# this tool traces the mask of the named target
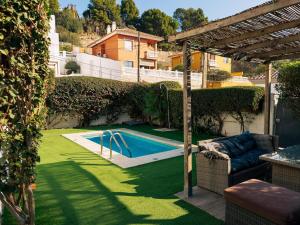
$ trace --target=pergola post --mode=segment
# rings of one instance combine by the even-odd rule
[[[202,87],[203,89],[207,88],[207,81],[208,65],[208,54],[205,52],[203,52],[202,55],[203,59],[202,61],[203,65],[202,76]]]
[[[191,197],[192,195],[192,135],[191,112],[191,41],[184,41],[183,50],[183,61],[184,65],[183,84],[183,102],[184,124],[184,194],[186,198]]]
[[[264,117],[264,134],[269,134],[270,132],[270,111],[271,93],[271,88],[272,70],[272,64],[270,63],[266,65],[265,80],[265,92]]]

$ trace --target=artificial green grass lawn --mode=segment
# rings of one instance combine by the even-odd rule
[[[116,166],[61,136],[61,134],[68,133],[82,132],[82,129],[45,130],[40,149],[41,162],[37,167],[37,188],[35,192],[36,204],[36,225],[119,225],[134,224],[207,225],[220,225],[222,222],[177,198],[174,194],[183,190],[183,156],[128,169],[122,169]],[[156,132],[149,126],[141,125],[127,128],[173,139],[182,141],[182,132],[178,131],[172,132]],[[5,224],[14,224],[6,211]],[[193,141],[210,138],[208,136],[194,137]],[[95,127],[88,130],[113,128],[111,127]]]

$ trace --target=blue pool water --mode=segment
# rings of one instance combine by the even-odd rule
[[[122,131],[114,131],[115,134],[115,132],[119,132],[122,136],[127,144],[131,153],[131,155],[124,145],[121,140],[119,136],[115,136],[120,145],[122,149],[122,154],[128,157],[130,157],[134,158],[148,155],[158,153],[169,151],[177,149],[177,147],[175,146],[169,145],[149,139],[138,136]],[[105,133],[103,137],[103,146],[109,149],[110,147],[110,140],[111,134],[107,133]],[[96,143],[100,145],[100,135],[96,135],[98,136],[84,136],[84,139],[85,138]],[[114,141],[112,141],[112,150],[116,152],[120,153],[120,150]]]

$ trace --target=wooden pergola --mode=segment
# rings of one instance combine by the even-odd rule
[[[271,79],[272,61],[300,58],[300,0],[273,0],[230,17],[214,21],[175,35],[169,37],[169,42],[175,42],[183,46],[184,56],[184,90],[183,92],[184,110],[184,192],[186,197],[192,196],[192,152],[191,103],[191,50],[199,50],[204,52],[204,65],[207,65],[207,53],[218,55],[231,58],[235,60],[240,60],[264,64],[266,65],[265,91],[265,115],[264,130],[265,134],[269,134],[270,130],[270,111]],[[207,66],[204,66],[203,77],[203,87],[205,88],[207,73]]]

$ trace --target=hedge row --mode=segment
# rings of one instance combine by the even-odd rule
[[[108,121],[114,120],[118,115],[122,109],[124,102],[129,90],[133,88],[133,84],[109,80],[100,79],[89,77],[64,77],[62,78],[56,78],[56,86],[54,91],[49,96],[47,100],[48,111],[49,115],[54,115],[58,114],[65,115],[70,115],[74,113],[81,116],[81,126],[89,125],[90,121],[96,119],[103,114],[107,115]]]
[[[131,117],[144,119],[146,117],[152,117],[151,109],[152,105],[150,102],[154,99],[159,99],[158,103],[161,102],[161,93],[159,89],[161,83],[151,84],[140,84],[111,80],[89,77],[71,77],[56,78],[55,82],[56,84],[55,90],[49,95],[47,100],[48,112],[48,123],[50,123],[51,118],[55,118],[55,115],[61,115],[66,116],[74,114],[79,115],[81,119],[81,123],[80,126],[88,126],[92,120],[96,120],[101,116],[106,116],[108,124],[118,119],[119,115],[124,112],[128,113]],[[169,88],[180,87],[179,83],[173,82],[161,82]],[[157,108],[154,111],[159,112]]]
[[[261,112],[263,107],[264,89],[259,87],[229,87],[231,88],[205,89],[192,90],[192,116],[194,129],[204,129],[218,133],[220,133],[222,129],[224,120],[225,119],[224,114],[229,114],[235,118],[241,125],[242,131],[246,122],[250,119],[250,115]],[[170,92],[171,120],[174,127],[181,127],[183,123],[183,119],[182,90],[173,90]]]
[[[281,101],[289,107],[295,114],[295,116],[300,117],[300,61],[295,61],[297,62],[289,62],[282,65],[279,71],[279,75],[278,79],[279,85],[278,83],[277,88],[280,93]]]
[[[89,125],[90,121],[105,115],[108,123],[116,120],[121,113],[127,113],[133,118],[143,119],[149,122],[154,122],[163,125],[167,125],[167,115],[168,103],[170,107],[171,126],[181,129],[183,122],[182,90],[178,82],[163,82],[152,84],[140,84],[124,82],[88,77],[66,77],[64,78],[56,78],[56,87],[53,93],[48,97],[47,102],[50,115],[62,114],[67,115],[74,113],[81,116],[81,125],[85,126]],[[224,114],[230,114],[240,123],[243,130],[245,125],[251,114],[261,112],[264,94],[263,88],[253,87],[233,87],[231,88],[210,89],[196,90],[192,90],[192,113],[194,130],[205,128],[207,130],[220,133],[222,129],[224,120]],[[166,86],[169,90],[169,102],[166,101]]]

